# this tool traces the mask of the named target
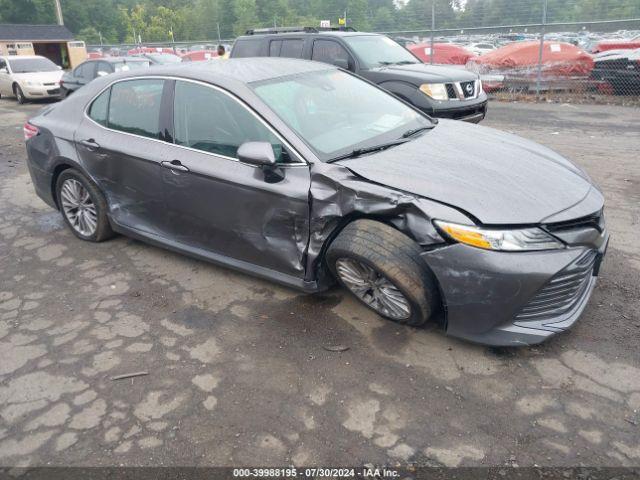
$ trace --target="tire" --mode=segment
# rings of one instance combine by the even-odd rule
[[[27,101],[21,88],[18,84],[15,84],[14,89],[14,93],[16,97],[17,102],[20,104],[25,104],[26,102]]]
[[[63,219],[72,232],[80,239],[93,242],[101,242],[115,236],[107,216],[108,208],[106,200],[95,184],[76,169],[66,169],[58,177],[56,183],[56,197]],[[78,183],[88,195],[88,199],[83,204],[86,214],[76,213],[74,222],[74,211],[78,212],[79,208],[69,207],[74,203],[69,201],[73,196],[73,192],[83,192],[79,187],[76,191]],[[86,198],[86,194],[82,193],[78,197]],[[87,220],[87,215],[90,215],[91,219]],[[85,220],[77,218],[81,215]],[[94,206],[93,211],[89,205]]]
[[[327,250],[326,261],[330,270],[340,283],[363,303],[380,315],[396,322],[413,326],[420,326],[426,323],[441,306],[440,296],[435,279],[420,256],[421,250],[413,240],[388,225],[375,221],[362,219],[355,221],[346,226],[335,239]],[[356,283],[355,289],[349,285],[350,274],[349,269],[356,266],[363,267],[364,273],[374,271],[379,278],[372,281],[368,276],[369,292],[363,295],[363,290],[368,287]],[[395,303],[403,304],[402,308],[387,309],[373,298],[381,298],[381,291],[390,294]],[[387,305],[390,295],[384,295]],[[398,292],[405,298],[399,301]],[[408,312],[404,312],[404,307],[408,307]],[[391,288],[385,282],[390,282]]]

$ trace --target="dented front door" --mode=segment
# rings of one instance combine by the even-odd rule
[[[170,161],[164,163],[162,173],[171,239],[183,245],[248,263],[302,279],[305,273],[304,263],[309,234],[309,200],[310,178],[309,167],[285,147],[283,142],[269,127],[241,102],[223,90],[196,82],[176,81],[173,105],[174,145],[168,145]],[[265,141],[271,143],[280,163],[276,168],[260,168],[241,163],[237,158],[237,148],[247,141]]]

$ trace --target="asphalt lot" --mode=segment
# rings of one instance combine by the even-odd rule
[[[19,106],[11,98],[0,100],[0,465],[20,466],[37,465],[351,465],[413,462],[423,465],[471,465],[640,466],[640,187],[640,110],[622,107],[576,105],[491,103],[486,125],[520,134],[553,148],[583,166],[605,191],[607,221],[612,237],[599,284],[581,321],[570,331],[536,348],[492,349],[450,339],[434,328],[416,330],[384,322],[338,289],[312,297],[122,237],[97,245],[79,241],[64,227],[60,216],[34,195],[25,163],[21,124],[42,105]],[[148,370],[149,376],[113,381],[111,376]],[[348,351],[331,352],[324,346],[347,345]]]

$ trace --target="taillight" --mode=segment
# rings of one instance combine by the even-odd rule
[[[32,138],[38,134],[39,132],[38,128],[27,122],[27,123],[24,124],[23,129],[24,137],[25,141],[26,141]]]
[[[59,81],[59,85],[62,86],[63,86],[64,82],[62,79]]]

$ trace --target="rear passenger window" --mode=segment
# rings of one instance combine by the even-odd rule
[[[273,57],[277,57],[280,56],[280,52],[282,44],[282,40],[275,40],[270,42],[270,47],[269,56]]]
[[[289,58],[302,58],[303,40],[299,39],[292,39],[290,40],[283,40],[279,56]]]
[[[272,144],[277,161],[281,163],[289,162],[290,158],[279,139],[260,121],[237,100],[218,90],[206,86],[177,80],[175,87],[174,110],[174,132],[176,144],[226,157],[237,158],[237,150],[244,142],[255,141],[268,142]]]
[[[76,68],[73,74],[75,78],[82,78],[88,81],[93,80],[93,74],[95,66],[95,62],[84,62]]]
[[[312,60],[332,64],[334,64],[336,60],[341,60],[346,61],[349,65],[349,53],[339,44],[337,42],[325,40],[316,40],[313,45]]]
[[[152,138],[159,138],[159,117],[164,81],[153,79],[137,80],[124,81],[114,84],[111,89],[111,95],[109,105],[108,126],[113,129]]]
[[[233,57],[253,57],[262,56],[262,44],[261,40],[257,39],[255,40],[239,40],[234,44],[233,49]]]
[[[88,114],[91,119],[103,126],[107,126],[107,117],[109,102],[110,89],[107,89],[94,100],[89,109]]]

